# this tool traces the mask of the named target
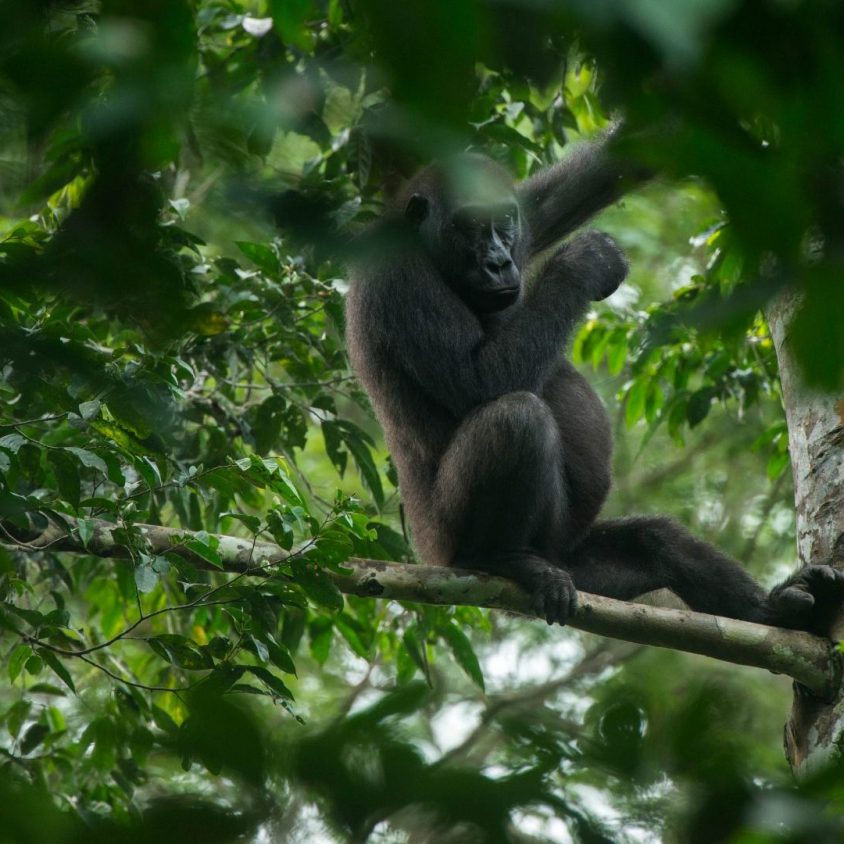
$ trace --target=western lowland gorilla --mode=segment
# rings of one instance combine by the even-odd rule
[[[565,623],[576,607],[576,589],[625,600],[667,586],[694,610],[823,633],[844,593],[844,574],[827,565],[806,567],[767,594],[738,564],[664,516],[595,521],[610,488],[612,442],[607,414],[598,397],[562,353],[573,328],[590,304],[614,293],[627,274],[627,261],[611,236],[589,230],[550,248],[621,194],[623,178],[604,141],[581,146],[561,162],[515,187],[504,170],[482,155],[469,154],[422,169],[388,207],[353,275],[346,306],[348,350],[352,364],[369,394],[391,450],[414,543],[423,562],[480,570],[514,579],[531,595],[533,609],[549,623]]]

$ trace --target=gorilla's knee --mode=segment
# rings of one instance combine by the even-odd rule
[[[560,446],[559,434],[556,422],[550,409],[544,400],[532,392],[518,391],[503,395],[479,409],[477,419],[488,427],[489,433],[503,440],[504,444],[514,448],[525,446],[546,449]]]

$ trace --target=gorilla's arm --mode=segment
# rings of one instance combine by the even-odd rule
[[[526,180],[517,186],[517,194],[522,212],[526,219],[531,233],[531,254],[538,254],[580,226],[593,216],[618,199],[630,188],[649,177],[644,171],[636,171],[628,164],[612,156],[610,145],[617,132],[613,129],[599,140],[577,144],[560,162]]]
[[[368,326],[380,326],[387,359],[396,362],[434,399],[460,418],[472,408],[512,391],[538,391],[555,365],[575,322],[583,315],[589,301],[603,298],[618,287],[627,271],[626,262],[611,238],[596,232],[586,232],[561,247],[520,303],[502,323],[486,330],[479,318],[452,293],[422,261],[409,273],[407,266],[394,267],[395,278],[383,273],[375,282],[379,288],[370,292],[377,302],[377,311],[366,318]],[[414,278],[412,285],[401,281],[407,278]]]
[[[411,290],[405,291],[401,301],[388,301],[385,295],[381,297],[381,306],[388,314],[383,322],[385,347],[388,360],[398,364],[430,397],[459,418],[474,407],[506,393],[518,390],[538,390],[559,357],[570,329],[586,308],[589,296],[577,283],[565,288],[549,284],[538,285],[514,313],[507,324],[487,334],[476,316],[440,284],[419,283],[418,275]]]

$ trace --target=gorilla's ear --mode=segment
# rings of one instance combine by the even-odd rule
[[[429,203],[427,198],[420,194],[415,193],[409,199],[405,209],[405,219],[415,227],[418,227],[427,218],[429,211]]]

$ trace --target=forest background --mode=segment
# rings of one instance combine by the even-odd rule
[[[470,146],[492,155],[522,179],[625,113],[629,156],[661,174],[593,223],[615,236],[631,258],[631,277],[620,291],[589,314],[572,352],[609,407],[616,431],[615,486],[607,514],[667,512],[738,559],[769,586],[796,566],[794,500],[777,359],[762,309],[786,287],[802,294],[790,334],[803,377],[814,389],[840,391],[844,366],[843,312],[844,10],[834,2],[709,0],[542,3],[525,0],[330,0],[27,2],[0,1],[0,602],[0,842],[143,841],[325,841],[832,842],[841,840],[842,789],[834,772],[795,785],[780,748],[790,683],[761,671],[596,637],[492,611],[342,596],[331,577],[349,556],[407,561],[395,474],[365,397],[349,372],[342,339],[346,259],[391,190],[422,161]],[[142,524],[174,528],[178,551],[161,551]],[[254,551],[268,540],[293,553],[271,564]],[[240,537],[238,572],[222,535]]]

